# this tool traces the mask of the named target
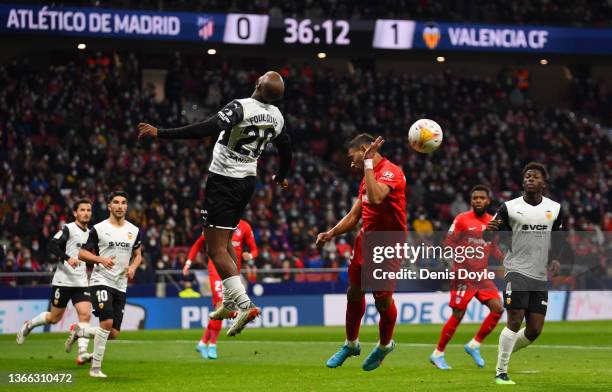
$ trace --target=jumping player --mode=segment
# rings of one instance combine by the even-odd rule
[[[86,242],[89,231],[88,227],[92,214],[91,202],[86,199],[80,199],[74,205],[73,210],[74,222],[66,224],[48,243],[47,251],[59,259],[52,282],[51,312],[42,312],[31,320],[25,322],[17,335],[17,344],[23,344],[26,337],[32,329],[38,326],[58,323],[63,317],[68,301],[72,301],[77,313],[79,321],[83,326],[88,326],[92,312],[86,264],[78,259],[79,248]],[[91,354],[87,352],[89,339],[81,336],[78,340],[78,351],[76,363],[82,365],[91,360]]]
[[[487,279],[476,282],[465,280],[454,279],[451,284],[451,297],[449,305],[452,309],[452,314],[445,324],[436,348],[429,358],[431,363],[440,369],[452,369],[445,361],[444,353],[446,346],[453,336],[464,315],[468,305],[474,297],[489,308],[490,312],[481,325],[477,333],[464,347],[465,351],[470,355],[479,367],[484,367],[485,362],[480,353],[480,344],[495,328],[503,313],[503,309],[498,289],[492,281]],[[501,260],[503,256],[497,245],[484,242],[482,235],[492,217],[486,212],[490,202],[490,189],[484,185],[477,185],[470,191],[471,210],[460,214],[455,218],[449,230],[445,245],[456,247],[483,247],[483,253],[473,258],[453,263],[453,269],[456,274],[461,267],[470,271],[483,271],[487,266],[490,252],[494,253],[496,258]]]
[[[349,285],[347,293],[346,328],[346,342],[326,363],[327,367],[334,368],[341,366],[348,357],[360,355],[361,349],[358,339],[360,324],[366,308],[365,297],[361,282],[361,270],[364,262],[362,255],[362,237],[364,232],[375,231],[387,231],[406,232],[406,201],[405,196],[406,180],[401,168],[390,162],[378,152],[384,141],[380,136],[375,140],[370,134],[359,134],[349,144],[348,154],[352,160],[351,167],[364,171],[364,177],[361,181],[358,198],[348,214],[341,219],[333,228],[326,232],[318,234],[316,244],[320,247],[330,240],[355,228],[362,218],[362,227],[355,241],[353,254],[349,267]],[[374,296],[376,307],[380,315],[379,328],[379,342],[363,363],[362,369],[368,371],[379,368],[384,358],[396,347],[392,337],[397,315],[397,311],[391,291],[374,291]]]
[[[234,336],[242,331],[247,324],[259,315],[259,310],[250,300],[242,283],[237,268],[237,258],[231,243],[232,232],[236,228],[241,217],[254,192],[256,179],[257,161],[269,141],[273,141],[280,155],[280,165],[278,173],[272,179],[283,188],[288,188],[287,176],[291,165],[292,156],[290,140],[285,128],[284,119],[279,109],[271,103],[278,100],[284,95],[284,83],[282,77],[276,72],[270,71],[259,78],[251,98],[233,100],[216,114],[204,122],[173,129],[159,129],[149,124],[143,123],[138,124],[139,139],[145,137],[156,137],[169,139],[192,138],[200,138],[219,135],[213,150],[213,156],[206,185],[206,193],[202,212],[204,222],[207,250],[221,278],[224,292],[223,303],[217,310],[210,314],[210,318],[220,320],[236,313],[235,321],[228,330],[227,335]]]
[[[237,270],[241,271],[241,264],[243,259],[247,261],[254,259],[258,256],[258,251],[252,229],[248,222],[241,219],[237,227],[232,236],[232,245],[237,256]],[[210,319],[208,325],[196,347],[196,351],[200,352],[203,359],[217,359],[217,340],[222,327],[222,320],[216,320]],[[209,280],[212,293],[212,301],[215,308],[221,305],[223,301],[222,281],[211,259],[209,257],[208,266]],[[196,241],[191,248],[186,262],[183,269],[183,274],[188,276],[192,262],[206,241],[203,233]],[[249,252],[243,250],[243,245],[248,246]]]
[[[523,195],[515,199],[503,203],[489,224],[484,238],[492,237],[492,231],[511,231],[511,246],[504,260],[505,274],[504,303],[508,316],[507,323],[499,336],[498,356],[495,380],[497,384],[516,384],[508,377],[508,365],[512,353],[529,345],[540,335],[544,323],[548,300],[547,281],[547,269],[554,275],[560,271],[559,256],[564,249],[556,243],[553,249],[554,254],[549,264],[549,252],[551,248],[551,232],[562,230],[563,217],[560,204],[543,196],[548,176],[547,170],[542,164],[531,162],[525,166],[522,172],[523,182]],[[526,327],[521,329],[522,320],[526,319]]]
[[[84,326],[76,323],[71,326],[71,332],[66,341],[66,351],[70,352],[75,339],[82,337],[94,337],[94,349],[91,368],[89,373],[91,377],[107,378],[101,371],[101,367],[108,339],[114,339],[118,337],[124,313],[128,278],[132,278],[141,262],[141,238],[140,229],[125,219],[128,206],[128,195],[122,191],[113,191],[107,198],[108,208],[110,212],[109,218],[95,225],[90,231],[87,241],[80,249],[79,258],[94,265],[90,280],[90,288],[94,313],[100,320],[100,327]]]

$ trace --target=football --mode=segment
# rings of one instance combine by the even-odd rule
[[[442,142],[443,138],[443,132],[439,124],[432,120],[428,119],[419,119],[410,127],[408,135],[409,146],[418,152],[428,154],[438,149]]]

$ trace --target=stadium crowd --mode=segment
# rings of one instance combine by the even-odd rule
[[[599,107],[610,107],[611,96],[603,84],[587,80],[580,83],[599,86],[595,94],[576,88],[581,99],[571,99],[577,111],[539,106],[503,72],[497,80],[458,77],[446,72],[421,78],[406,74],[382,73],[360,67],[342,74],[306,65],[287,65],[280,70],[286,80],[287,90],[281,106],[296,150],[290,190],[283,191],[270,180],[279,162],[271,149],[262,155],[256,193],[244,218],[252,224],[261,253],[255,264],[260,268],[345,266],[351,251],[352,236],[342,237],[319,253],[314,246],[315,233],[330,227],[351,208],[361,177],[351,172],[344,144],[359,131],[386,136],[383,154],[402,165],[408,181],[409,230],[421,233],[447,229],[454,215],[468,208],[467,193],[475,183],[487,183],[493,190],[496,204],[520,193],[520,171],[525,163],[534,159],[547,165],[551,174],[551,196],[563,204],[568,226],[577,230],[612,230],[610,195],[610,118],[601,118]],[[142,64],[134,54],[93,56],[40,70],[23,58],[0,68],[0,106],[7,109],[0,112],[0,245],[0,271],[49,271],[54,267],[45,250],[46,240],[72,219],[71,209],[73,201],[84,196],[93,200],[93,223],[108,217],[104,198],[108,191],[122,187],[130,194],[129,220],[143,228],[145,264],[151,269],[181,269],[186,252],[168,250],[189,246],[200,233],[199,205],[205,193],[204,185],[212,140],[137,143],[135,127],[141,120],[168,127],[189,122],[182,107],[197,102],[206,117],[233,98],[249,96],[259,72],[233,64],[231,60],[212,66],[199,59],[174,60],[166,80],[166,99],[157,103],[153,85],[141,88]],[[410,151],[404,138],[410,123],[421,117],[434,118],[445,130],[444,147],[429,157]],[[203,256],[199,256],[193,268],[205,267]]]
[[[103,1],[97,0],[66,0],[50,1],[36,0],[34,2],[49,5],[144,9],[165,11],[212,12],[243,12],[268,14],[273,17],[298,17],[348,19],[372,19],[377,18],[406,19],[465,22],[528,24],[557,24],[585,27],[595,27],[610,26],[612,19],[612,2],[605,0],[541,0],[537,1],[523,0],[499,0],[494,2],[483,0],[422,0],[418,1],[396,0],[369,1],[365,0],[317,0],[295,1],[269,0],[118,0]]]

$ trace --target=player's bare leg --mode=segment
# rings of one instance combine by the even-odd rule
[[[20,345],[24,343],[26,338],[33,329],[39,326],[44,325],[55,324],[59,322],[62,318],[66,308],[60,308],[52,306],[50,312],[42,312],[36,316],[31,320],[25,321],[18,333],[16,337],[16,342]]]
[[[227,333],[228,336],[234,336],[242,331],[247,324],[259,315],[259,309],[255,306],[247,295],[246,290],[241,281],[236,264],[230,253],[232,230],[206,227],[205,232],[208,255],[212,259],[217,271],[223,280],[223,290],[224,296],[223,305],[210,315],[211,319],[217,319],[228,318],[233,310],[237,312],[235,321],[229,329]],[[235,305],[236,309],[231,308]]]
[[[86,301],[81,301],[74,305],[78,315],[79,321],[79,325],[84,328],[89,327],[91,315],[92,310],[91,303]],[[84,336],[83,336],[77,338],[78,344],[78,352],[76,361],[77,365],[83,365],[88,362],[92,361],[92,355],[86,351],[88,350],[89,338]]]
[[[374,292],[375,304],[380,316],[379,327],[379,340],[378,344],[362,364],[363,370],[370,371],[379,367],[387,355],[394,349],[396,344],[392,339],[394,329],[397,317],[397,310],[391,292]]]
[[[515,345],[517,334],[520,328],[525,315],[525,309],[507,309],[508,318],[507,323],[500,335],[498,350],[498,357],[496,371],[496,383],[501,384],[514,384],[508,376],[508,365]]]
[[[429,358],[430,362],[439,369],[444,370],[452,369],[445,360],[445,355],[444,355],[446,346],[453,336],[465,313],[465,310],[452,308],[452,314],[444,325],[436,348]]]
[[[497,298],[486,300],[485,305],[489,308],[490,312],[482,323],[476,335],[466,344],[464,346],[466,353],[470,355],[475,362],[480,367],[485,367],[485,362],[480,353],[480,345],[485,338],[495,329],[503,313],[503,308],[501,299]]]
[[[344,344],[326,363],[327,367],[334,368],[341,366],[346,359],[351,356],[356,356],[360,355],[361,349],[358,338],[362,318],[365,312],[366,305],[365,302],[365,294],[360,287],[349,283],[347,294],[347,306],[345,324],[346,336],[346,340]]]

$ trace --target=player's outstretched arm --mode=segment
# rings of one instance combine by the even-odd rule
[[[171,139],[183,139],[202,138],[210,136],[215,136],[220,133],[221,129],[217,116],[213,116],[206,121],[189,125],[182,127],[176,128],[160,129],[150,124],[144,123],[138,123],[138,139],[140,140],[147,137]]]
[[[337,236],[345,233],[353,229],[359,222],[361,216],[362,208],[362,203],[359,198],[355,203],[351,209],[333,228],[326,232],[320,233],[317,237],[316,242],[316,246],[320,248],[327,242],[333,238]]]

